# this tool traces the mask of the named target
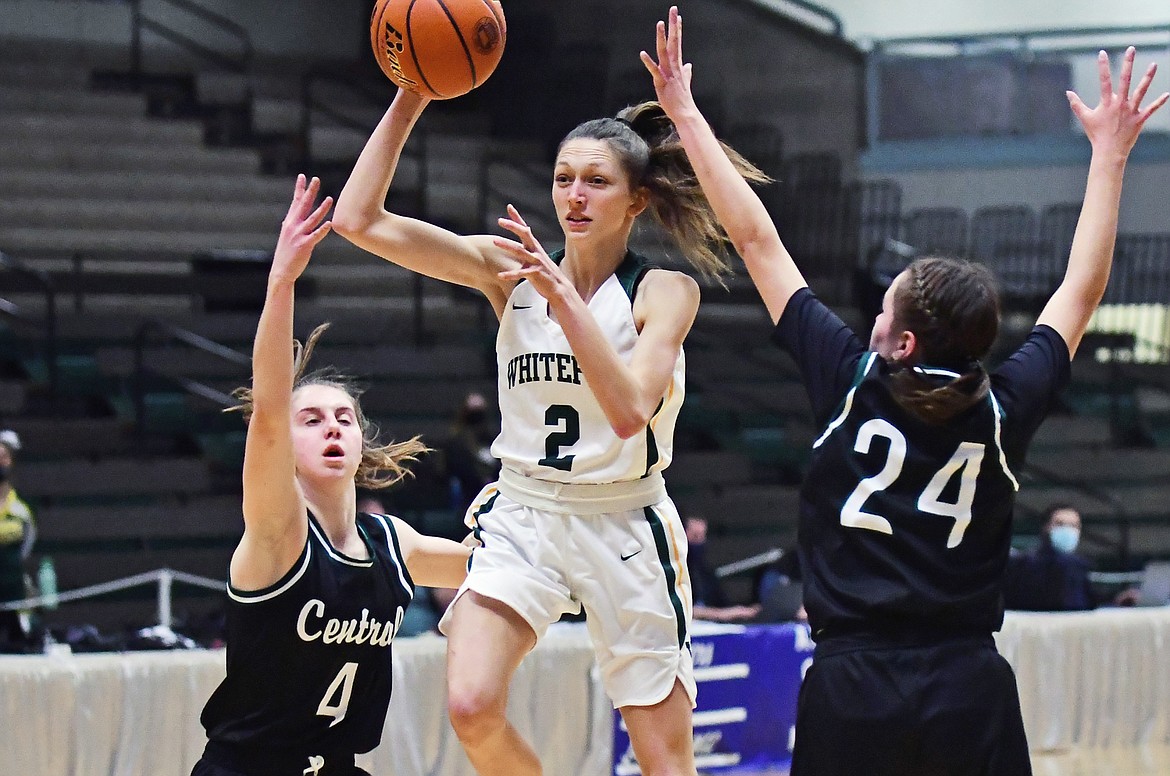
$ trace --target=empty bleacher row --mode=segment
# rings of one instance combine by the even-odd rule
[[[269,252],[288,199],[291,178],[265,155],[273,136],[294,131],[295,99],[257,96],[254,114],[263,143],[244,148],[207,145],[207,127],[191,116],[153,115],[154,101],[141,94],[95,90],[84,67],[58,62],[0,83],[0,249],[56,283],[56,385],[51,385],[40,321],[47,299],[37,282],[0,268],[0,295],[26,313],[24,324],[0,316],[0,421],[28,438],[18,482],[39,512],[42,553],[54,556],[63,588],[164,566],[221,578],[240,529],[238,487],[243,428],[238,417],[181,387],[191,380],[223,394],[247,381],[247,369],[141,328],[154,316],[248,356]],[[768,342],[769,322],[747,278],[736,275],[725,289],[709,284],[687,348],[688,390],[667,482],[681,507],[712,519],[712,561],[721,563],[795,541],[798,486],[815,432],[794,366]],[[851,273],[858,268],[897,272],[906,257],[880,251],[888,238],[905,242],[918,252],[943,251],[975,258],[996,267],[1010,295],[1031,301],[1055,287],[1075,222],[1077,206],[993,208],[970,215],[948,207],[903,213],[901,192],[894,182],[851,180],[852,161],[830,152],[787,152],[783,133],[773,124],[727,122],[715,116],[727,140],[777,180],[761,191],[787,242],[816,289],[836,304],[849,304]],[[433,445],[447,433],[451,411],[469,389],[494,396],[493,316],[474,295],[410,275],[331,236],[320,246],[300,290],[296,331],[302,338],[317,322],[333,320],[318,358],[368,379],[365,410],[392,437],[422,436]],[[1170,419],[1156,380],[1125,398],[1142,418],[1165,419],[1149,430],[1154,449],[1121,449],[1111,399],[1114,366],[1089,359],[1076,365],[1091,383],[1042,429],[1021,502],[1021,528],[1028,532],[1045,504],[1060,497],[1084,503],[1087,526],[1099,535],[1098,555],[1112,559],[1122,538],[1134,555],[1170,554],[1169,517],[1158,473],[1165,471]],[[462,229],[481,228],[514,192],[547,209],[547,180],[528,168],[545,169],[546,138],[491,137],[492,117],[465,112],[437,119],[420,155],[405,160],[398,176],[407,186],[402,204]],[[1166,237],[1122,235],[1109,302],[1165,301]],[[425,463],[417,478],[389,494],[391,508],[424,527],[449,510],[445,485]],[[326,176],[348,169],[363,132],[322,119],[310,149]],[[152,601],[130,598],[93,609],[93,618],[112,624],[149,614]],[[842,311],[864,338],[869,323],[863,312]],[[136,338],[143,335],[145,373],[136,372]],[[192,593],[191,612],[205,611],[214,601]],[[649,233],[644,250],[669,262]],[[371,126],[378,114],[362,103],[357,111]],[[1044,473],[1075,473],[1057,482]],[[500,164],[501,151],[521,160]]]

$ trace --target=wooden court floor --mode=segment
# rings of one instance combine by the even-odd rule
[[[1075,749],[1034,754],[1032,760],[1034,776],[1170,776],[1170,747],[1163,746],[1136,748],[1121,747],[1096,749]],[[787,771],[765,771],[751,776],[787,776]]]
[[[1170,746],[1159,745],[1138,748],[1120,747],[1093,749],[1073,749],[1057,752],[1035,754],[1032,759],[1034,776],[1170,776]]]

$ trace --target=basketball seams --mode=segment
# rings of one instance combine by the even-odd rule
[[[406,36],[405,36],[416,71],[430,92],[436,95],[442,96],[430,83],[419,61],[414,42],[411,28],[413,11],[419,0],[411,0],[406,12]],[[447,8],[443,7],[445,14]]]
[[[435,0],[450,22],[457,38],[464,52],[471,74],[471,79],[473,87],[478,84],[478,79],[474,60],[469,47],[463,35],[463,32],[451,11],[447,7],[443,0]]]
[[[398,86],[434,99],[444,100],[464,94],[485,82],[499,64],[504,42],[502,13],[484,0],[375,0],[372,18],[371,42],[377,62],[385,75]]]

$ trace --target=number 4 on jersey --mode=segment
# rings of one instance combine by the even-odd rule
[[[947,463],[935,473],[917,500],[917,508],[921,511],[954,519],[955,523],[948,536],[947,547],[954,548],[960,544],[970,521],[977,480],[986,447],[983,443],[962,442]],[[903,434],[889,422],[882,419],[870,419],[860,426],[854,446],[856,452],[867,455],[874,437],[882,437],[889,442],[886,461],[876,475],[862,479],[842,506],[840,521],[843,526],[867,529],[891,535],[894,531],[887,518],[866,512],[862,508],[871,495],[889,488],[901,474],[907,452],[907,443]],[[953,503],[942,500],[942,494],[956,474],[960,476],[958,493]]]
[[[333,727],[342,721],[346,715],[354,684],[358,663],[354,662],[346,662],[326,690],[317,709],[317,715],[334,717],[328,727]],[[335,703],[331,702],[335,696],[339,696]]]

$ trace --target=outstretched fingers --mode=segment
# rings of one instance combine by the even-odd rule
[[[1102,104],[1107,104],[1112,101],[1113,91],[1110,63],[1107,53],[1102,49],[1098,54],[1098,70],[1100,89],[1100,98]]]
[[[1140,113],[1139,120],[1143,123],[1155,112],[1166,104],[1170,98],[1170,92],[1162,94],[1144,110]]]
[[[1122,100],[1129,100],[1129,95],[1136,52],[1135,47],[1131,46],[1127,48],[1123,57],[1120,75],[1119,94]]]
[[[682,18],[678,10],[677,6],[671,6],[669,14],[669,26],[667,38],[667,44],[669,51],[671,64],[681,67],[683,63],[682,50]]]

